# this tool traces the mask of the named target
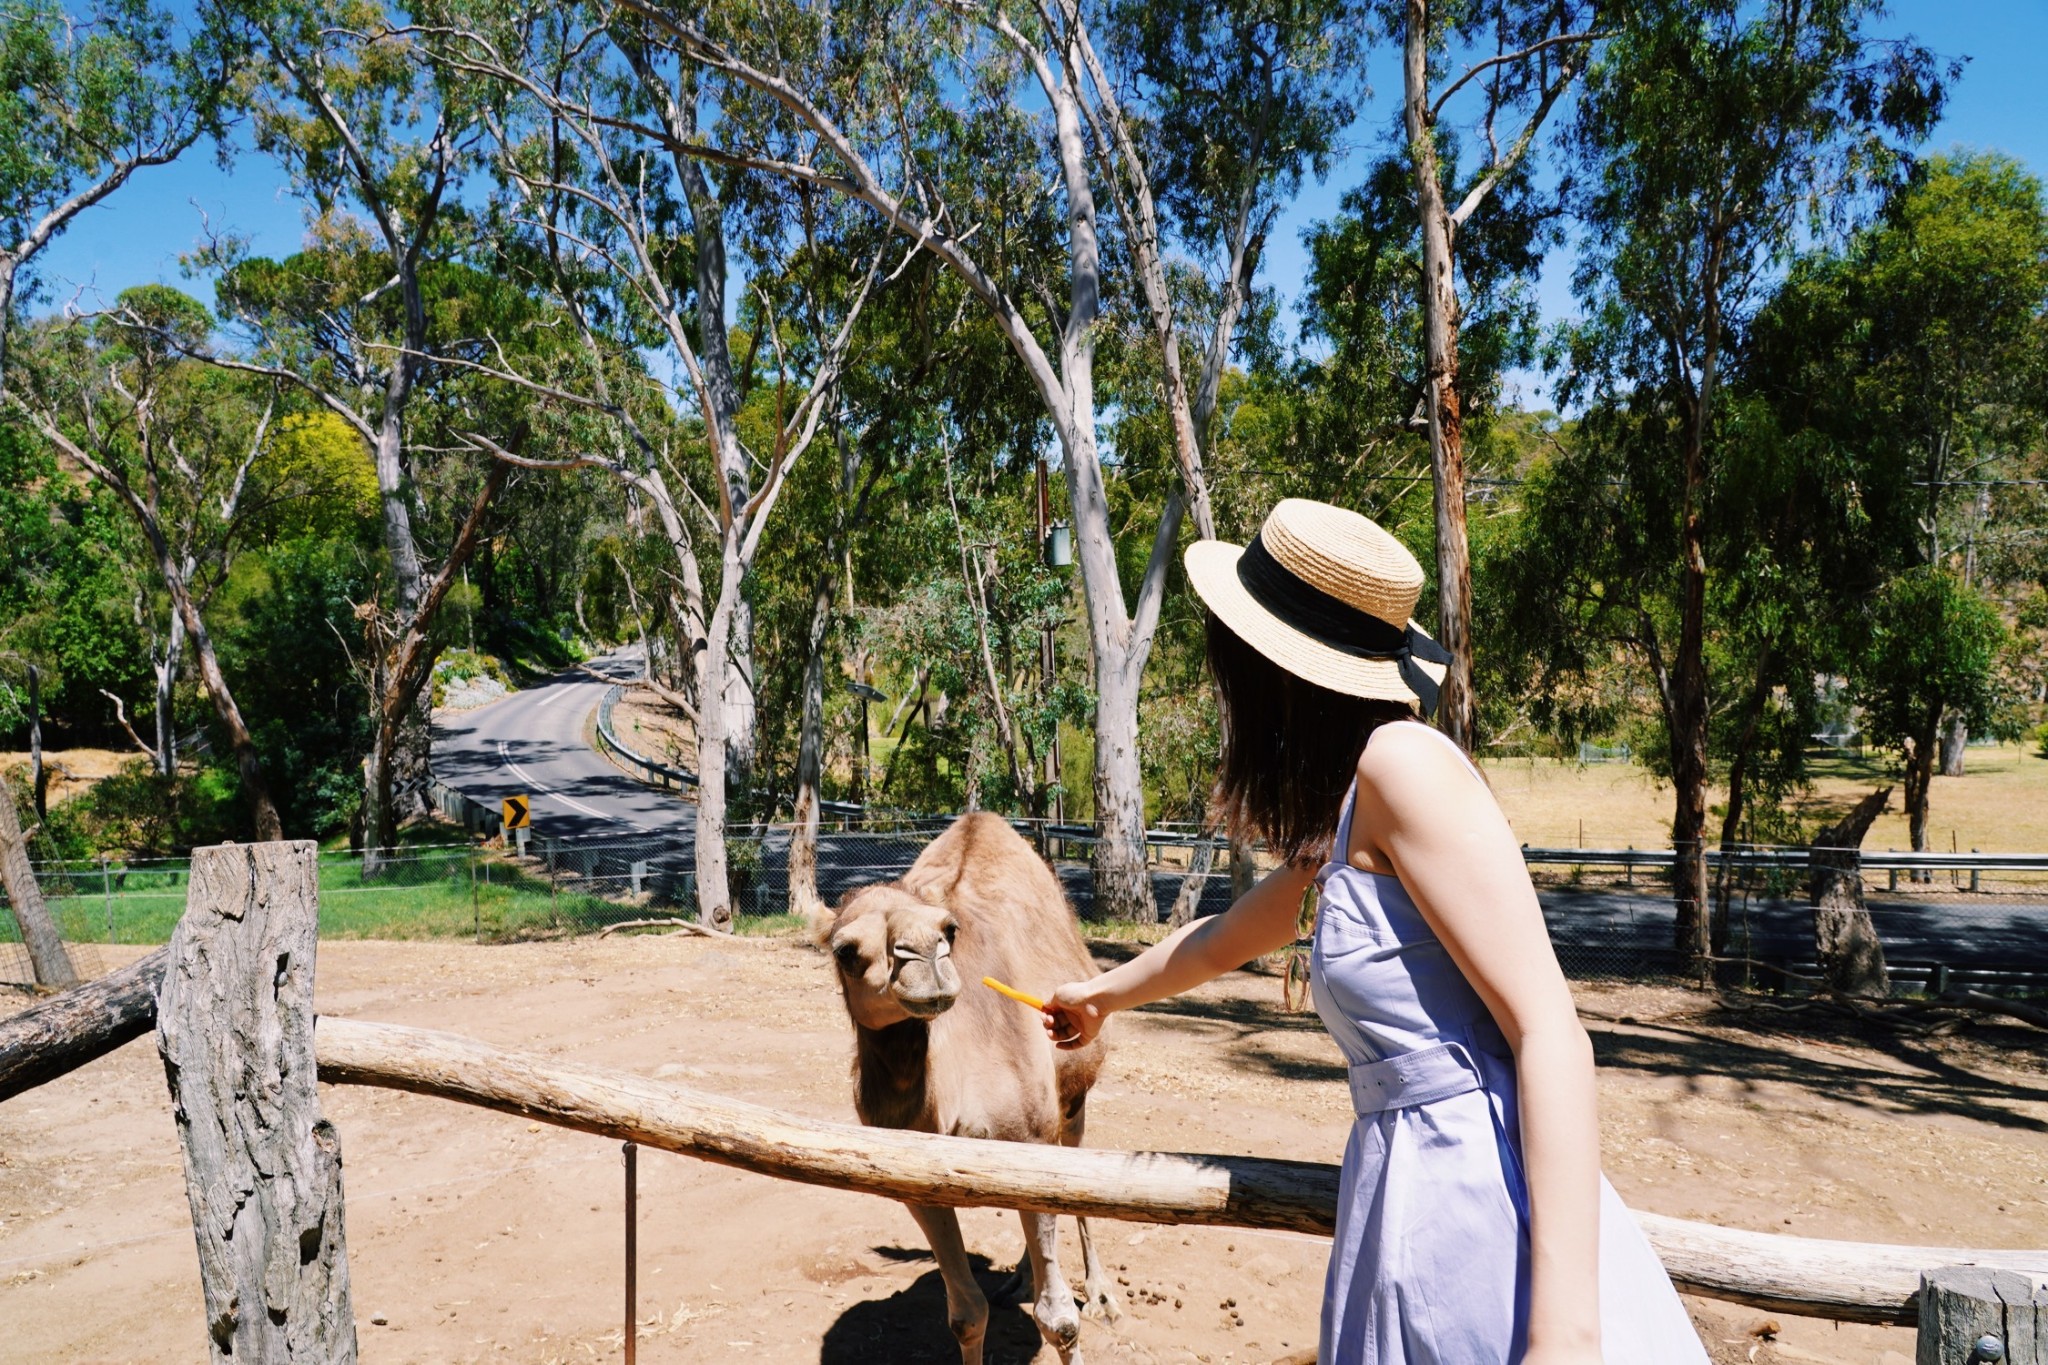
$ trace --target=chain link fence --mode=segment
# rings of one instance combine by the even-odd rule
[[[688,827],[615,838],[572,840],[531,837],[509,849],[490,839],[479,809],[469,812],[476,835],[469,842],[405,847],[368,860],[339,850],[320,855],[321,932],[337,937],[462,938],[491,942],[568,937],[639,919],[695,918],[698,908],[694,841]],[[1898,989],[2048,990],[2048,855],[1865,855],[1863,889]],[[1574,977],[1668,977],[1678,970],[1669,850],[1526,849],[1559,960]],[[1816,967],[1805,848],[1751,848],[1725,861],[1710,854],[1710,896],[1716,920],[1716,953],[1764,985]],[[184,908],[187,860],[110,858],[37,864],[37,874],[65,939],[79,946],[163,943]],[[818,893],[828,905],[858,886],[899,877],[951,819],[868,820],[825,821],[818,834]],[[802,926],[791,910],[789,825],[736,828],[728,838],[734,931],[744,934],[799,932]],[[1154,899],[1162,923],[1185,892],[1196,915],[1220,912],[1231,902],[1228,852],[1195,829],[1148,832]],[[1080,915],[1093,918],[1092,832],[1083,826],[1017,822],[1054,867]],[[0,984],[29,981],[28,960],[12,915],[0,912]],[[1190,870],[1206,863],[1210,870],[1191,883]]]
[[[1897,990],[1939,992],[1951,986],[2038,992],[2048,988],[2048,855],[1866,852],[1860,858],[1865,903]],[[1524,849],[1561,961],[1572,975],[1658,977],[1679,969],[1672,884],[1673,854],[1667,850]],[[1775,986],[1787,971],[1810,976],[1818,971],[1811,897],[1811,851],[1802,847],[1753,846],[1708,854],[1709,919],[1716,957],[1757,985]]]

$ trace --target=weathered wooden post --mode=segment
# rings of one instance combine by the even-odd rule
[[[157,1033],[181,1144],[204,1293],[212,1361],[353,1363],[357,1356],[344,1237],[340,1154],[337,1133],[320,1113],[316,1082],[313,997],[317,920],[316,846],[309,841],[201,848],[192,858],[187,910],[174,933],[158,1008]]]
[[[1881,997],[1889,994],[1890,984],[1884,951],[1868,912],[1862,885],[1860,845],[1869,828],[1887,804],[1891,789],[1887,787],[1864,798],[1846,817],[1817,835],[1809,851],[1810,879],[1809,898],[1815,912],[1814,929],[1817,956],[1828,984],[1838,991]]]
[[[2038,1278],[2011,1271],[1977,1266],[1952,1266],[1922,1273],[1916,1365],[2048,1365],[2048,1286]]]

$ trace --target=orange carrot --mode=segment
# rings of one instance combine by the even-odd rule
[[[983,976],[982,984],[1010,998],[1035,1010],[1044,1011],[1045,1005],[1042,1000],[1022,992],[990,976]]]

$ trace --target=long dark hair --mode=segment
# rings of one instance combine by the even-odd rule
[[[1207,662],[1217,689],[1221,738],[1219,772],[1212,801],[1211,820],[1242,839],[1263,838],[1271,850],[1289,861],[1329,858],[1342,802],[1368,738],[1381,724],[1416,717],[1410,703],[1352,697],[1303,679],[1267,659],[1211,613],[1207,622]]]

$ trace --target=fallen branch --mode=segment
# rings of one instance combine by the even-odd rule
[[[2025,1022],[2048,1030],[2048,1010],[2019,1002],[2009,1001],[1980,992],[1964,989],[1947,992],[1937,998],[1937,1004],[2008,1017]]]
[[[716,929],[693,920],[669,917],[659,917],[623,921],[606,926],[596,936],[601,939],[623,930],[658,927],[665,927],[681,930],[689,934],[716,939],[735,939],[739,936],[729,932]]]
[[[1339,1168],[1328,1164],[1229,1156],[1077,1149],[929,1135],[808,1119],[627,1074],[560,1065],[439,1032],[322,1017],[314,1038],[321,1079],[334,1083],[372,1085],[446,1098],[785,1179],[933,1205],[1010,1208],[1151,1222],[1280,1229],[1328,1236],[1334,1225]],[[1947,1265],[1982,1265],[2048,1277],[2048,1250],[1985,1251],[1827,1241],[1720,1228],[1651,1214],[1635,1215],[1676,1283],[1690,1292],[1775,1310],[1847,1321],[1909,1324],[1917,1319],[1920,1272]]]
[[[147,1033],[156,1023],[156,994],[165,973],[168,947],[157,949],[120,970],[47,999],[0,1022],[0,1102],[57,1078]]]

